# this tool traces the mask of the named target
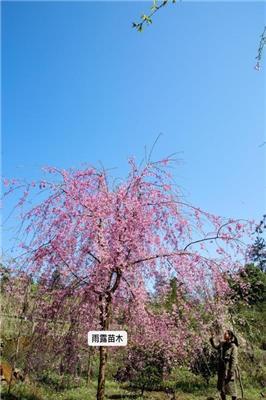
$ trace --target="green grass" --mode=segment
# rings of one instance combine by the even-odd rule
[[[28,384],[22,383],[16,384],[12,386],[10,394],[7,393],[7,387],[3,385],[1,398],[4,400],[96,400],[96,394],[97,382],[93,381],[87,386],[84,381],[80,387],[66,389],[59,391],[52,389],[47,385],[42,385],[35,383]],[[177,387],[175,391],[177,400],[205,400],[209,397],[218,400],[219,398],[218,394],[215,388],[215,382],[213,379],[209,386],[209,387],[191,382],[178,382],[173,386]],[[120,385],[112,381],[106,381],[106,400],[143,400],[139,391],[135,391],[127,389],[127,385]],[[254,387],[244,385],[245,400],[257,400],[261,399],[261,389]],[[161,391],[153,392],[144,392],[144,400],[170,400],[171,396]]]

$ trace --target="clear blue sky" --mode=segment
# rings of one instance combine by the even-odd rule
[[[155,16],[153,25],[140,34],[131,28],[131,23],[152,5],[147,2],[2,2],[2,110],[3,174],[8,177],[22,177],[30,180],[39,176],[42,165],[55,165],[59,167],[80,167],[83,162],[97,164],[100,160],[106,168],[116,167],[111,173],[120,177],[126,174],[128,156],[135,155],[139,161],[143,158],[145,145],[150,148],[159,133],[163,134],[154,152],[155,160],[177,151],[184,162],[175,171],[176,181],[180,183],[189,201],[219,215],[259,219],[264,211],[265,197],[265,85],[266,53],[264,59],[264,70],[257,72],[253,68],[259,40],[265,21],[265,5],[261,2],[183,2],[168,6]]]

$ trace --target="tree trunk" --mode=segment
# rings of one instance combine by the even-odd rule
[[[99,350],[100,356],[99,372],[98,377],[97,400],[104,400],[105,390],[105,375],[107,363],[107,346],[100,346]],[[100,296],[100,316],[101,326],[102,330],[108,330],[110,321],[111,313],[111,306],[112,298],[109,292],[106,296]]]
[[[98,383],[97,396],[97,400],[104,400],[105,388],[105,374],[107,362],[107,348],[103,346],[100,346],[100,363],[99,368]]]
[[[89,385],[91,379],[92,371],[92,351],[90,347],[89,350],[89,351],[87,363],[87,385]]]
[[[102,330],[108,330],[112,316],[112,295],[117,289],[119,285],[122,273],[121,274],[121,270],[117,267],[111,272],[110,279],[108,286],[104,294],[100,294],[99,298],[100,318],[100,322]],[[104,346],[100,346],[100,359],[98,379],[97,400],[104,400],[105,388],[105,374],[107,363],[107,353],[108,347]]]

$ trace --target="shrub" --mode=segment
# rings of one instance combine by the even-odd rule
[[[144,390],[154,390],[158,389],[162,386],[165,375],[170,372],[170,365],[162,349],[155,347],[145,348],[136,346],[130,349],[124,361],[124,366],[119,368],[114,378],[120,382],[124,382],[129,381],[132,387],[140,389],[143,396]]]
[[[190,366],[191,371],[195,374],[203,377],[207,384],[208,385],[211,377],[214,376],[217,371],[217,352],[207,347],[205,347],[199,352],[197,356],[192,362]]]

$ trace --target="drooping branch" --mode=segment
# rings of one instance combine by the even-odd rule
[[[122,278],[126,283],[134,300],[136,299],[136,297],[131,288],[131,286],[127,279],[123,276],[122,277]]]
[[[96,256],[90,251],[87,252],[88,254],[89,255],[96,261],[100,264],[101,263],[100,259]]]
[[[145,25],[149,25],[152,23],[152,19],[155,14],[162,8],[166,6],[170,1],[170,0],[164,0],[159,4],[158,0],[153,0],[153,5],[151,8],[151,13],[147,15],[145,14],[144,13],[141,17],[141,21],[137,23],[135,22],[133,22],[132,26],[137,29],[137,31],[141,32],[143,29],[145,23]],[[174,3],[177,1],[175,0],[171,0],[171,2]]]
[[[266,27],[265,25],[263,32],[260,37],[261,38],[259,44],[258,50],[256,58],[257,62],[255,66],[256,71],[257,70],[260,70],[261,66],[261,62],[263,54],[264,47],[266,44]]]
[[[238,241],[243,244],[243,242],[239,241],[237,238],[225,236],[219,236],[218,232],[217,235],[200,239],[193,241],[189,243],[185,246],[183,250],[185,251],[191,246],[195,244],[204,242],[211,241],[219,239],[224,240],[231,240]]]
[[[161,258],[166,258],[175,256],[179,255],[181,256],[186,255],[184,256],[192,255],[192,253],[184,252],[185,251],[181,252],[174,252],[162,254],[158,254],[150,256],[131,262],[130,265],[131,266],[147,261],[150,261]]]

